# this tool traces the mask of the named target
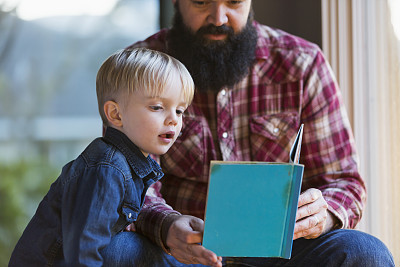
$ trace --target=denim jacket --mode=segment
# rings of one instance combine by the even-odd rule
[[[102,266],[101,250],[109,244],[113,235],[121,231],[129,224],[136,220],[145,198],[145,194],[148,187],[163,176],[160,166],[149,156],[146,158],[138,148],[122,132],[108,126],[104,137],[95,139],[82,153],[78,158],[64,166],[61,174],[51,186],[49,191],[39,205],[35,214],[24,231],[13,252],[8,266]]]

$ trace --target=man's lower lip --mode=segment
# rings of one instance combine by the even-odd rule
[[[222,40],[226,39],[227,35],[225,34],[207,34],[204,36],[208,39],[213,40]]]

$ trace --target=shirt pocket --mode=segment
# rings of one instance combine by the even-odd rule
[[[283,112],[283,113],[258,116],[254,116],[250,118],[250,144],[252,159],[256,161],[273,162],[288,162],[290,150],[293,141],[297,133],[300,123],[299,119],[300,117],[298,113],[294,112]]]
[[[164,172],[179,177],[184,177],[187,179],[197,180],[204,175],[204,170],[205,162],[207,159],[205,155],[206,151],[205,149],[207,140],[212,141],[211,134],[209,134],[210,138],[207,139],[205,131],[209,128],[204,127],[204,123],[201,118],[189,117],[185,117],[181,133],[173,145],[166,154],[160,157],[160,161]]]

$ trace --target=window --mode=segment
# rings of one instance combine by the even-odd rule
[[[158,29],[158,0],[148,1],[100,0],[95,2],[87,0],[62,1],[42,0],[33,0],[14,1],[1,1],[0,56],[0,158],[7,161],[40,154],[57,165],[64,164],[76,156],[87,142],[101,134],[101,123],[98,113],[95,89],[95,79],[97,71],[101,64],[111,53],[153,33]]]
[[[399,36],[400,3],[396,0],[376,1],[355,0],[349,1],[322,0],[323,22],[323,48],[338,78],[350,116],[360,157],[360,170],[367,183],[368,195],[367,205],[360,229],[380,238],[389,248],[393,254],[396,264],[400,264],[400,236],[397,228],[400,217],[399,195],[400,187],[400,164],[398,160],[400,156],[400,144],[398,140],[400,135],[400,112],[399,108],[400,100],[400,58],[399,49],[400,45]]]
[[[150,35],[159,29],[159,0],[14,0],[0,0],[0,209],[3,213],[0,217],[0,266],[7,266],[12,249],[35,210],[38,204],[60,172],[60,167],[76,157],[91,140],[102,135],[102,124],[98,112],[95,85],[96,74],[102,62],[112,53]]]

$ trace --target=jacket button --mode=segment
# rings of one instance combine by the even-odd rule
[[[131,218],[132,216],[132,214],[130,212],[128,215],[128,218]]]

